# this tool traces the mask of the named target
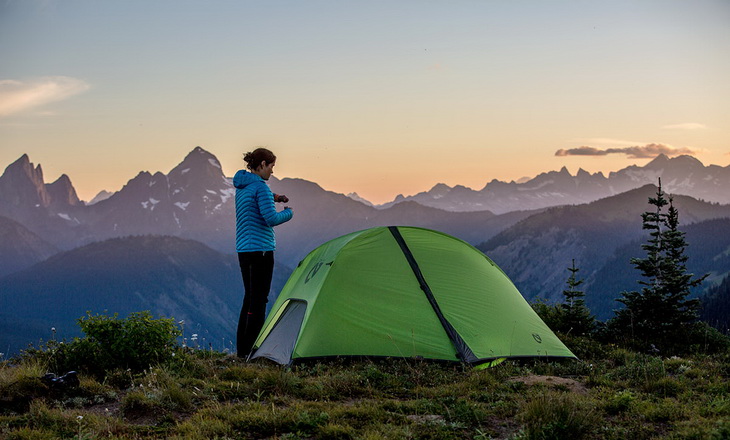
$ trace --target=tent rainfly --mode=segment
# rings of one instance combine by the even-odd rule
[[[407,357],[466,362],[474,364],[497,363],[505,358],[534,357],[576,358],[573,354],[555,335],[532,309],[503,271],[480,251],[463,241],[443,233],[415,227],[392,226],[373,228],[345,235],[323,244],[314,250],[299,263],[275,302],[254,346],[253,358],[264,357],[281,364],[289,364],[298,360],[327,357],[361,356],[374,357]]]

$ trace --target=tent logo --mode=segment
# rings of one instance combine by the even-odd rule
[[[536,333],[533,333],[532,336],[535,340],[536,342],[541,343],[542,343],[542,339],[540,335]]]
[[[320,261],[315,264],[312,268],[307,275],[305,279],[305,284],[309,282],[316,275],[323,265],[325,265],[322,261]],[[330,262],[325,264],[331,266],[334,262]]]

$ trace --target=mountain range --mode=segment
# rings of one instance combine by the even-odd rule
[[[31,163],[27,154],[8,166],[0,179],[0,215],[16,221],[43,240],[61,250],[67,250],[90,243],[116,237],[147,234],[176,236],[199,241],[221,252],[233,254],[234,204],[231,180],[224,175],[217,157],[197,146],[169,174],[141,172],[133,178],[119,191],[104,199],[89,205],[79,201],[68,177],[63,176],[51,184],[44,183],[41,167]],[[284,264],[294,266],[310,251],[323,242],[349,232],[375,226],[405,224],[439,229],[473,243],[484,241],[506,227],[530,215],[532,211],[517,211],[498,216],[488,211],[474,212],[449,212],[411,202],[399,204],[383,209],[378,209],[344,195],[324,190],[315,183],[300,179],[272,179],[268,182],[274,192],[287,195],[295,212],[295,220],[277,228],[278,254]]]
[[[587,203],[634,189],[647,184],[656,184],[661,177],[665,192],[691,196],[695,198],[725,204],[730,203],[730,166],[722,167],[715,165],[705,166],[694,157],[684,155],[673,158],[661,154],[643,167],[633,165],[605,176],[602,172],[591,174],[581,169],[573,177],[564,166],[560,171],[547,172],[521,183],[492,180],[482,189],[478,191],[458,185],[453,187],[443,184],[438,184],[428,191],[405,197],[401,195],[383,207],[407,201],[414,201],[420,204],[450,211],[475,211],[488,210],[497,214],[518,210],[540,209],[552,206]]]
[[[0,278],[0,350],[6,353],[19,350],[31,342],[54,337],[61,339],[80,336],[76,320],[87,312],[111,314],[118,313],[122,318],[133,312],[150,309],[155,315],[171,317],[183,321],[187,339],[194,333],[199,334],[198,343],[210,344],[219,350],[231,348],[243,296],[243,285],[236,255],[224,255],[196,241],[167,236],[135,236],[109,239],[59,253],[32,267]],[[277,265],[271,293],[280,291],[292,269]]]
[[[215,156],[197,146],[169,173],[141,171],[119,191],[100,195],[91,204],[80,201],[69,178],[64,175],[52,183],[45,183],[42,168],[25,155],[7,167],[0,179],[0,352],[6,343],[15,347],[50,336],[49,328],[55,326],[59,337],[76,335],[74,321],[88,310],[126,313],[145,309],[186,321],[186,329],[195,329],[220,349],[231,339],[243,290],[233,249],[235,190]],[[345,195],[327,191],[315,183],[301,179],[272,177],[268,183],[274,192],[289,196],[295,219],[277,227],[277,267],[272,294],[276,296],[291,271],[306,254],[325,241],[350,232],[375,226],[410,225],[440,230],[477,246],[505,270],[526,298],[560,301],[571,259],[577,260],[588,304],[601,319],[608,317],[621,290],[636,289],[636,274],[628,259],[641,255],[641,213],[648,208],[647,199],[657,190],[653,185],[660,176],[666,192],[672,192],[690,243],[690,269],[696,273],[712,273],[708,281],[716,284],[730,273],[729,167],[705,166],[692,157],[658,157],[644,167],[629,167],[606,176],[581,171],[575,177],[566,171],[544,173],[523,183],[491,181],[482,191],[439,184],[431,190],[375,207],[355,194]]]
[[[42,239],[19,223],[9,218],[0,216],[0,277],[15,272],[39,262],[59,252],[59,249]]]
[[[718,203],[730,203],[730,167],[706,166],[688,155],[672,158],[661,155],[644,167],[632,166],[610,174],[608,178],[599,173],[593,175],[581,170],[573,177],[564,167],[561,171],[544,173],[523,183],[491,181],[481,192],[458,186],[452,188],[440,183],[430,191],[407,197],[399,197],[389,204],[374,207],[354,194],[348,196],[325,190],[315,183],[300,179],[270,179],[269,184],[274,192],[288,195],[295,212],[295,221],[283,225],[278,229],[279,254],[285,264],[293,266],[312,249],[323,242],[349,232],[374,226],[404,224],[438,229],[474,244],[483,242],[520,220],[552,206],[583,204],[640,187],[661,177],[666,191]],[[44,182],[41,165],[35,166],[26,154],[9,165],[0,178],[0,215],[17,222],[44,241],[61,250],[68,250],[89,243],[115,237],[144,234],[169,235],[196,240],[224,253],[233,253],[234,189],[216,157],[198,146],[168,173],[143,171],[129,181],[119,192],[103,195],[90,205],[79,200],[68,176],[63,175],[50,185]],[[0,268],[0,273],[11,270]]]
[[[532,216],[508,228],[488,241],[477,246],[505,271],[525,297],[529,299],[542,298],[552,302],[561,301],[568,275],[567,269],[574,258],[584,284],[580,286],[586,293],[586,304],[602,319],[608,318],[612,309],[619,307],[614,301],[623,290],[637,290],[639,275],[630,263],[632,257],[644,257],[640,245],[649,237],[642,227],[641,213],[649,209],[648,198],[656,195],[657,187],[652,184],[584,205],[554,207]],[[681,229],[687,231],[689,245],[688,252],[704,255],[703,259],[691,258],[689,268],[697,273],[712,273],[707,283],[718,282],[730,273],[730,206],[700,201],[687,196],[673,196],[673,203],[680,213]]]

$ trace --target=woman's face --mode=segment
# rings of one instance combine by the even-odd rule
[[[275,165],[275,162],[273,162],[268,164],[265,162],[261,162],[263,163],[259,166],[255,172],[264,180],[268,180],[273,173],[273,169]]]

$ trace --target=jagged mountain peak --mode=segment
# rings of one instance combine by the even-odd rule
[[[655,170],[663,169],[667,167],[692,169],[697,168],[704,168],[704,165],[701,161],[694,157],[689,155],[680,155],[670,159],[666,154],[661,154],[646,165],[645,164],[644,169]]]
[[[31,178],[34,182],[43,183],[43,172],[40,164],[34,167],[34,164],[30,160],[28,154],[23,154],[21,157],[6,167],[3,176],[10,175],[17,175],[21,174]]]
[[[71,185],[71,181],[68,175],[64,173],[59,176],[55,181],[49,184],[50,185]]]
[[[230,187],[230,184],[224,174],[220,163],[216,156],[200,147],[195,147],[185,158],[181,163],[171,170],[168,176],[171,188],[179,193],[193,187],[203,190],[209,190],[218,191]]]
[[[100,202],[107,199],[113,195],[114,193],[111,192],[106,190],[102,190],[88,202],[87,201],[87,205],[92,205]]]
[[[70,179],[66,174],[62,174],[57,180],[52,183],[46,185],[47,192],[49,193],[51,202],[56,205],[67,206],[76,206],[81,203],[78,197],[75,189]]]
[[[452,189],[451,187],[443,183],[437,183],[437,184],[433,186],[429,192],[435,195],[436,196],[441,196],[445,195],[451,191]]]
[[[356,192],[352,192],[346,195],[346,196],[354,200],[364,204],[368,206],[373,206],[373,203],[362,197]]]
[[[22,156],[15,161],[10,164],[7,168],[20,166],[21,167],[25,167],[31,165],[30,159],[28,155],[24,153]]]
[[[42,168],[40,164],[34,167],[27,154],[23,154],[19,159],[9,165],[0,177],[0,200],[8,205],[19,206],[26,204],[33,206],[40,206],[47,207],[50,203],[50,197],[47,192],[44,181]]]
[[[645,168],[654,168],[658,166],[664,166],[670,160],[668,156],[664,153],[660,153],[660,154],[647,164],[646,163]]]
[[[182,170],[187,167],[199,167],[202,165],[207,167],[211,166],[220,170],[221,166],[219,161],[216,156],[199,146],[197,146],[189,153],[185,157],[182,162],[171,171],[171,173],[178,169]]]

